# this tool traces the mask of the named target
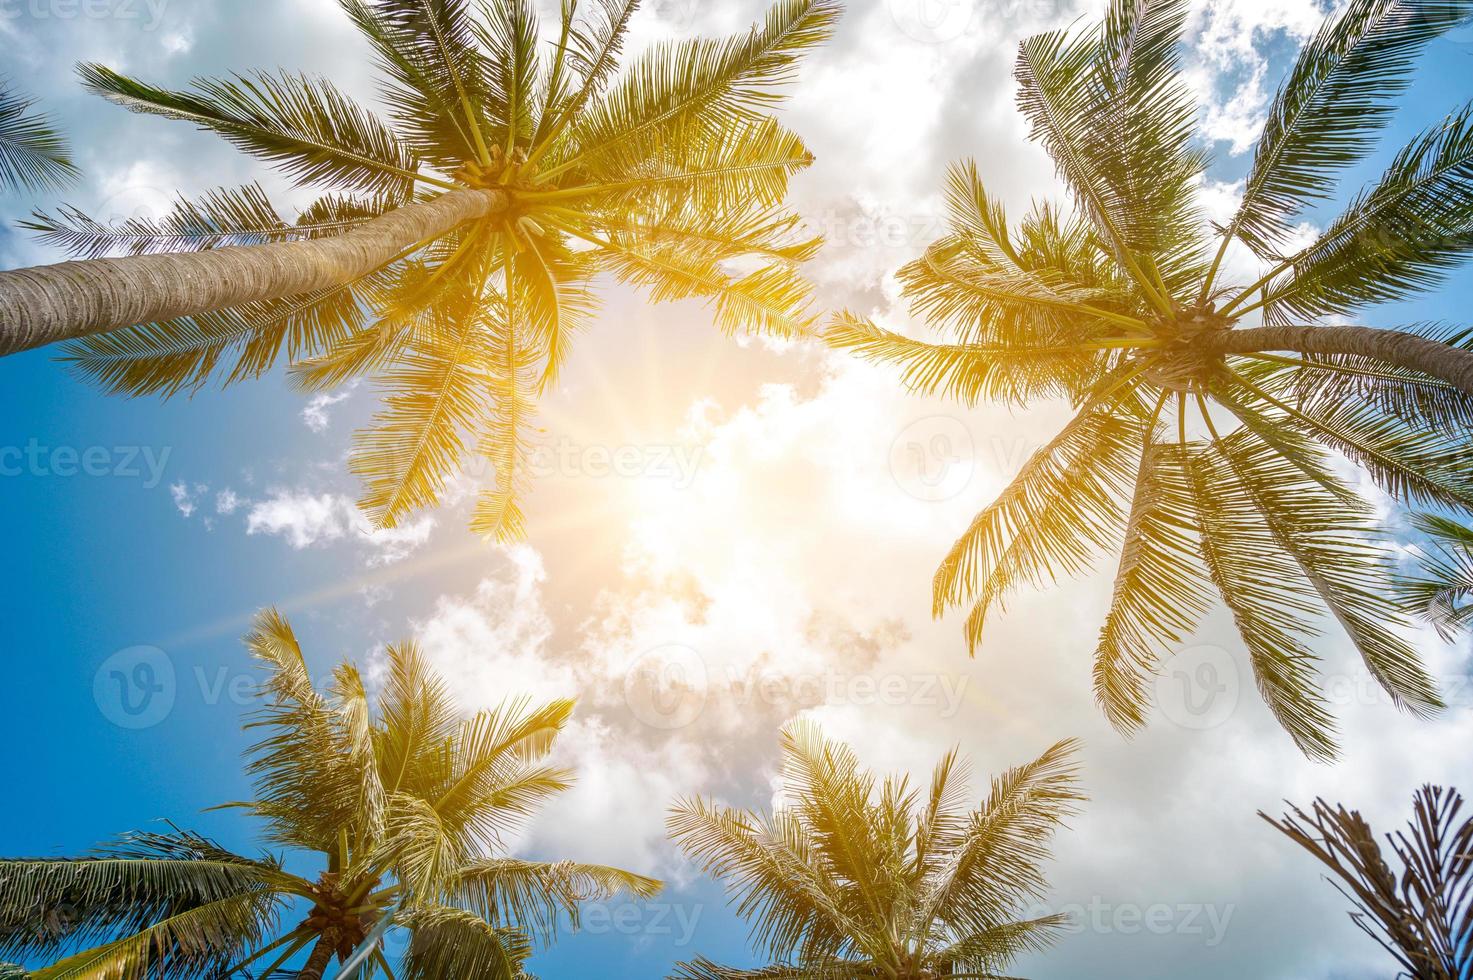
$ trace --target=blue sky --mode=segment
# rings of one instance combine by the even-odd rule
[[[721,338],[699,306],[649,307],[611,286],[605,310],[544,410],[549,441],[565,450],[534,491],[528,546],[506,551],[470,539],[464,492],[397,538],[367,535],[346,504],[357,490],[343,463],[352,431],[374,408],[366,386],[315,408],[280,377],[167,401],[110,399],[75,381],[45,350],[0,360],[0,454],[25,463],[0,475],[0,499],[14,546],[2,613],[8,650],[1,778],[17,798],[0,819],[0,845],[7,855],[73,855],[115,834],[167,818],[243,849],[256,846],[249,822],[203,808],[244,796],[241,678],[252,676],[238,640],[256,608],[281,605],[322,673],[345,656],[369,667],[384,641],[419,635],[470,709],[522,691],[584,699],[566,756],[582,770],[581,786],[515,845],[520,853],[621,863],[672,882],[660,904],[600,919],[533,961],[541,976],[654,977],[693,953],[743,963],[745,932],[713,885],[672,854],[659,833],[665,805],[687,791],[759,806],[770,800],[777,725],[806,710],[877,766],[925,771],[949,745],[961,743],[982,775],[1031,758],[1057,737],[1084,736],[1090,806],[1060,842],[1053,906],[1084,910],[1085,929],[1022,971],[1032,977],[1371,977],[1375,959],[1313,867],[1258,823],[1253,811],[1322,793],[1356,802],[1389,826],[1422,781],[1473,782],[1466,746],[1473,720],[1466,651],[1427,644],[1428,659],[1464,693],[1444,720],[1423,725],[1363,696],[1346,643],[1329,634],[1322,649],[1344,687],[1345,760],[1331,768],[1303,762],[1248,691],[1209,728],[1163,722],[1123,744],[1091,707],[1086,662],[1104,599],[1097,577],[1018,601],[984,657],[967,662],[956,622],[931,623],[926,598],[931,569],[958,529],[1060,417],[1056,411],[961,410],[902,397],[886,374],[807,347],[779,349]],[[794,199],[832,238],[814,271],[824,302],[906,323],[885,277],[932,238],[944,163],[970,152],[1014,209],[1058,189],[1011,107],[1010,54],[1020,36],[1090,11],[1068,4],[962,4],[922,31],[907,0],[854,4],[833,46],[816,57],[787,114],[817,154]],[[104,5],[110,16],[66,16],[67,5],[0,0],[0,72],[42,97],[72,132],[87,181],[64,199],[112,215],[158,212],[169,194],[258,179],[286,206],[302,199],[271,172],[186,126],[130,115],[81,93],[67,66],[93,58],[175,85],[195,74],[274,65],[320,71],[371,98],[363,57],[332,3]],[[1318,13],[1310,3],[1213,0],[1195,18],[1189,68],[1204,97],[1203,130],[1221,152],[1204,197],[1229,200],[1247,157],[1234,154]],[[1381,154],[1349,175],[1351,188],[1376,173],[1396,144],[1473,96],[1473,32],[1434,44]],[[710,685],[696,719],[672,728],[649,716],[639,680],[652,650],[690,654]],[[737,29],[761,8],[666,0],[640,16],[632,51],[654,38]],[[894,449],[916,433],[960,438],[964,480],[936,500],[895,468]],[[1465,317],[1473,295],[1465,270],[1434,297],[1377,311],[1372,322]],[[0,199],[0,265],[54,260],[11,227],[36,202]],[[902,677],[907,697],[885,704],[863,695],[863,677]],[[1237,651],[1226,624],[1211,620],[1197,641],[1203,649]],[[140,716],[137,685],[139,662],[166,688]],[[1133,926],[1129,909],[1170,908],[1168,930]],[[630,473],[606,475],[598,462],[622,447],[639,462]]]

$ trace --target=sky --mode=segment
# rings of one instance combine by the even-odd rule
[[[489,473],[466,473],[440,507],[378,534],[357,514],[345,455],[376,400],[368,384],[308,398],[280,376],[167,401],[110,399],[76,381],[46,350],[0,360],[0,436],[1,502],[12,556],[0,609],[6,657],[0,776],[14,800],[0,817],[0,851],[8,855],[75,855],[119,833],[171,820],[247,850],[260,846],[249,821],[205,808],[249,794],[240,766],[252,671],[238,641],[256,609],[275,604],[295,624],[315,673],[349,657],[373,674],[385,642],[417,637],[469,712],[518,694],[580,698],[559,752],[580,780],[507,847],[519,855],[615,863],[668,881],[660,899],[600,907],[531,962],[541,977],[655,978],[697,953],[737,965],[754,962],[722,891],[664,840],[665,810],[684,794],[766,808],[776,792],[777,728],[793,717],[810,716],[877,770],[924,773],[953,745],[971,759],[980,799],[989,775],[1033,758],[1061,737],[1080,737],[1086,806],[1057,839],[1045,909],[1072,913],[1076,925],[1056,949],[1017,965],[1028,978],[1350,980],[1386,975],[1378,948],[1356,930],[1312,861],[1254,815],[1322,796],[1356,805],[1381,829],[1404,822],[1421,783],[1473,785],[1473,683],[1467,649],[1418,638],[1452,705],[1437,721],[1416,721],[1386,703],[1343,637],[1329,629],[1317,643],[1342,728],[1342,761],[1329,766],[1304,760],[1258,700],[1229,622],[1214,613],[1166,666],[1150,728],[1126,742],[1092,704],[1089,665],[1112,568],[1012,600],[976,658],[968,659],[958,619],[931,620],[930,575],[956,535],[1066,416],[1066,405],[960,407],[904,394],[892,372],[808,345],[723,338],[699,304],[653,305],[609,282],[605,306],[542,407],[543,440],[525,544],[498,548],[467,532],[469,502]],[[833,41],[810,58],[781,116],[809,142],[816,163],[795,180],[791,201],[829,241],[809,270],[824,308],[850,309],[913,332],[891,274],[936,237],[946,164],[974,155],[990,188],[1016,210],[1062,191],[1013,106],[1012,55],[1023,36],[1100,13],[1095,0],[862,0],[850,4]],[[61,198],[0,198],[0,268],[59,260],[13,227],[33,207],[72,202],[105,219],[163,213],[171,197],[256,180],[288,211],[304,193],[210,135],[113,107],[80,90],[70,65],[90,59],[175,87],[200,74],[273,67],[322,73],[369,103],[375,98],[366,51],[332,0],[260,0],[249,5],[161,0],[0,0],[0,72],[43,102],[72,135],[85,182]],[[1305,0],[1204,0],[1193,12],[1186,64],[1214,162],[1200,194],[1213,215],[1232,208],[1268,98],[1325,9]],[[1433,43],[1382,150],[1348,176],[1342,202],[1407,139],[1468,99],[1473,28]],[[659,40],[741,30],[762,11],[756,0],[655,0],[636,17],[628,52]],[[1373,311],[1377,324],[1466,315],[1473,292],[1463,272],[1434,296]],[[1333,204],[1307,217],[1306,234],[1333,215]]]

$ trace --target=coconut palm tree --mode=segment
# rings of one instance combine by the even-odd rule
[[[778,0],[762,23],[735,37],[661,45],[619,74],[619,53],[638,0],[564,0],[552,43],[545,47],[530,0],[339,0],[377,56],[390,122],[357,104],[326,79],[286,73],[199,80],[186,92],[156,87],[92,63],[79,68],[86,85],[126,108],[191,122],[326,194],[288,223],[257,186],[219,190],[160,219],[106,225],[75,209],[38,214],[29,226],[82,260],[0,274],[0,355],[69,340],[62,353],[77,373],[114,393],[168,395],[196,388],[214,375],[228,382],[259,376],[285,356],[300,387],[314,390],[366,375],[380,380],[387,396],[373,427],[360,434],[351,466],[366,481],[362,507],[383,527],[434,501],[472,444],[496,466],[496,482],[482,497],[473,524],[482,534],[516,538],[524,525],[517,505],[533,396],[554,378],[575,333],[596,309],[589,277],[601,270],[644,289],[656,300],[699,298],[712,303],[721,328],[792,335],[808,328],[808,290],[793,268],[816,248],[781,204],[790,175],[812,161],[802,141],[770,115],[802,54],[828,36],[838,11],[832,0]]]
[[[678,802],[669,819],[670,834],[686,855],[727,883],[739,915],[753,921],[753,939],[777,965],[753,970],[722,967],[704,958],[678,965],[678,980],[734,980],[766,978],[927,980],[942,977],[997,977],[1020,954],[1048,947],[1068,921],[1061,915],[1018,918],[1046,887],[1042,867],[1052,835],[1083,798],[1076,788],[1075,742],[1059,742],[1036,760],[994,778],[989,798],[969,810],[965,767],[954,750],[941,758],[924,793],[899,775],[877,782],[846,745],[826,740],[812,723],[796,722],[782,730],[782,804],[770,814],[736,810],[697,798]]]
[[[78,178],[79,172],[71,160],[67,141],[46,117],[30,111],[34,104],[0,80],[0,189],[11,191],[62,187]]]
[[[1391,954],[1399,969],[1397,977],[1412,980],[1464,980],[1473,975],[1473,818],[1459,819],[1464,802],[1458,791],[1425,785],[1414,797],[1414,814],[1407,831],[1385,835],[1398,868],[1393,868],[1368,822],[1358,812],[1316,800],[1309,815],[1296,807],[1279,820],[1258,814],[1316,857],[1333,874],[1332,884],[1353,903],[1352,921]]]
[[[1208,236],[1196,193],[1209,156],[1193,142],[1196,107],[1177,64],[1188,7],[1183,0],[1114,0],[1102,25],[1035,36],[1022,44],[1015,67],[1022,109],[1072,195],[1073,209],[1042,203],[1014,224],[971,162],[952,167],[947,186],[950,231],[899,273],[914,312],[950,334],[945,343],[921,342],[848,314],[839,316],[828,337],[836,346],[901,366],[911,389],[974,403],[985,396],[1025,405],[1042,398],[1068,397],[1078,413],[968,526],[934,576],[934,611],[970,605],[965,634],[974,654],[989,617],[1018,585],[1083,571],[1101,551],[1123,544],[1111,605],[1100,635],[1093,676],[1098,700],[1116,726],[1129,733],[1143,724],[1151,703],[1150,682],[1167,652],[1194,629],[1216,592],[1235,619],[1263,698],[1304,752],[1333,757],[1335,724],[1317,684],[1313,618],[1327,612],[1350,634],[1371,672],[1402,708],[1424,715],[1441,707],[1436,685],[1395,629],[1376,517],[1328,455],[1346,457],[1397,500],[1473,508],[1473,456],[1465,448],[1473,411],[1473,331],[1436,323],[1381,329],[1356,322],[1365,308],[1435,286],[1473,250],[1473,107],[1462,108],[1418,136],[1307,245],[1293,241],[1293,228],[1331,192],[1340,173],[1370,152],[1423,46],[1473,11],[1467,0],[1353,0],[1304,47],[1271,106],[1235,213]],[[1261,266],[1262,276],[1237,274],[1234,254]]]
[[[259,695],[265,701],[246,726],[262,733],[247,767],[255,782],[255,799],[232,805],[263,821],[270,844],[302,853],[289,864],[276,855],[241,856],[187,830],[132,834],[84,859],[0,859],[0,957],[35,958],[71,954],[32,975],[43,980],[120,980],[271,975],[304,952],[299,978],[318,980],[334,957],[366,963],[362,978],[381,970],[388,978],[520,977],[533,938],[548,939],[564,916],[576,922],[579,902],[626,893],[648,897],[660,889],[657,880],[595,864],[525,862],[499,854],[502,836],[525,822],[542,802],[568,787],[572,774],[545,761],[573,706],[568,700],[536,705],[522,699],[462,720],[445,686],[412,642],[388,647],[384,691],[370,700],[358,671],[348,662],[337,667],[325,694],[315,689],[291,626],[273,610],[260,614],[245,643],[268,674]],[[411,938],[401,964],[392,967],[379,942],[391,925],[408,929]],[[291,869],[317,862],[315,877]]]

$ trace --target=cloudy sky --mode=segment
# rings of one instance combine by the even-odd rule
[[[1422,639],[1454,705],[1439,721],[1418,723],[1386,705],[1339,634],[1319,642],[1343,727],[1343,761],[1330,767],[1304,761],[1257,700],[1231,629],[1215,615],[1167,667],[1150,729],[1126,743],[1092,705],[1088,664],[1107,597],[1108,571],[1013,601],[976,660],[967,659],[958,621],[929,618],[930,573],[959,530],[1064,418],[1064,406],[958,408],[905,396],[890,373],[803,344],[780,348],[722,338],[699,305],[651,306],[609,283],[606,307],[543,408],[544,435],[526,545],[496,549],[465,531],[469,498],[487,473],[466,473],[443,506],[387,533],[369,533],[344,464],[352,430],[372,413],[375,393],[365,386],[307,399],[279,377],[166,403],[106,399],[76,382],[44,351],[0,361],[0,446],[25,448],[27,465],[0,478],[12,557],[3,609],[6,672],[2,776],[16,798],[0,820],[5,854],[74,854],[116,833],[166,818],[251,848],[250,825],[204,808],[248,792],[238,768],[248,666],[237,642],[255,609],[274,603],[292,618],[318,670],[348,656],[371,668],[384,641],[419,637],[470,710],[518,693],[579,696],[578,718],[560,748],[581,781],[512,845],[519,854],[613,862],[669,880],[660,901],[601,910],[532,964],[540,975],[651,978],[697,953],[746,964],[745,933],[717,887],[676,855],[662,837],[666,806],[685,793],[763,807],[773,798],[777,727],[806,712],[878,769],[925,772],[948,747],[960,744],[982,781],[1065,737],[1081,737],[1088,806],[1058,842],[1048,908],[1073,912],[1077,929],[1054,951],[1018,967],[1032,978],[1360,978],[1386,975],[1315,866],[1254,816],[1320,795],[1354,803],[1388,829],[1424,781],[1473,785],[1473,693],[1467,652]],[[795,185],[794,202],[829,242],[811,270],[826,308],[849,308],[909,328],[890,274],[934,238],[946,163],[975,155],[991,188],[1016,209],[1059,188],[1013,107],[1012,54],[1023,36],[1099,13],[1093,0],[863,0],[850,5],[834,42],[811,58],[784,114],[817,157]],[[44,101],[72,133],[86,181],[66,199],[104,218],[161,213],[173,195],[258,179],[286,209],[303,198],[275,174],[186,126],[125,113],[81,92],[70,65],[91,59],[176,87],[195,75],[261,67],[318,71],[370,102],[374,87],[365,52],[332,0],[0,0],[0,70]],[[1200,192],[1214,214],[1231,208],[1266,101],[1325,11],[1309,0],[1205,0],[1192,16],[1188,71],[1201,100],[1200,131],[1218,158]],[[1426,126],[1468,97],[1473,30],[1434,44],[1390,139]],[[650,0],[629,44],[737,30],[761,14],[760,0]],[[0,267],[56,260],[12,227],[37,201],[0,199]],[[1436,298],[1377,312],[1387,320],[1459,316],[1473,289],[1456,283]],[[165,690],[144,711],[115,677],[136,678],[142,664]],[[67,475],[66,452],[93,453],[92,475]],[[1383,166],[1389,150],[1352,173],[1351,187]]]

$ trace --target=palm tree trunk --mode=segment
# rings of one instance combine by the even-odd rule
[[[329,935],[324,935],[318,940],[302,970],[297,975],[297,980],[322,980],[322,979],[335,951],[335,940]]]
[[[1473,397],[1473,352],[1403,331],[1357,326],[1268,326],[1222,332],[1213,344],[1224,354],[1244,354],[1275,351],[1291,351],[1309,354],[1364,356],[1441,379]]]
[[[0,272],[0,356],[133,325],[195,315],[255,301],[277,299],[339,286],[373,271],[420,242],[443,235],[463,223],[505,210],[509,199],[503,190],[467,189],[397,208],[339,236],[201,251],[81,261]]]

